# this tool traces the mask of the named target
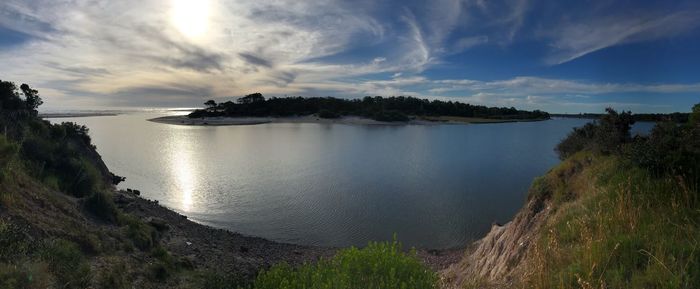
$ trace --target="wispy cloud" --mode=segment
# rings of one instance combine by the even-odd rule
[[[568,11],[559,15],[540,18],[544,6],[553,5],[545,1],[517,0],[354,1],[338,0],[301,1],[213,0],[191,0],[192,5],[208,5],[205,34],[195,37],[178,30],[184,26],[173,23],[173,4],[185,1],[141,0],[108,1],[88,0],[5,0],[0,3],[0,28],[25,35],[30,39],[17,46],[0,46],[0,61],[3,65],[2,78],[32,83],[42,91],[48,106],[113,105],[144,105],[179,106],[198,105],[203,98],[241,95],[255,91],[273,95],[297,94],[323,96],[356,97],[366,95],[408,95],[441,98],[461,96],[463,100],[495,105],[514,103],[529,105],[573,102],[569,96],[578,94],[580,102],[593,102],[592,95],[638,92],[665,94],[699,92],[696,84],[603,83],[539,77],[511,77],[531,73],[513,73],[506,77],[490,76],[494,80],[464,79],[463,70],[478,71],[470,61],[450,63],[452,70],[448,75],[431,73],[455,56],[467,55],[481,48],[518,51],[519,41],[538,41],[551,49],[542,54],[542,62],[552,65],[564,63],[610,46],[662,39],[689,32],[700,26],[700,11],[693,5],[680,9],[630,11],[609,9],[599,14],[594,8]]]
[[[700,9],[696,10],[684,11],[665,14],[640,15],[636,14],[630,15],[615,15],[603,17],[596,17],[589,19],[581,19],[575,22],[565,21],[554,26],[541,33],[552,40],[551,44],[552,52],[545,61],[550,65],[565,63],[591,53],[608,47],[630,43],[655,40],[662,38],[669,38],[692,30],[700,26]]]

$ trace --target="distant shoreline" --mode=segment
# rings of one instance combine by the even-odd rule
[[[82,112],[78,112],[74,113],[41,113],[38,115],[42,118],[65,118],[84,117],[107,116],[115,116],[119,115],[119,113],[109,112],[88,112],[80,113]]]
[[[405,122],[398,121],[394,122],[388,122],[373,120],[368,118],[353,116],[349,116],[331,119],[314,116],[278,117],[214,117],[190,118],[184,115],[178,116],[167,116],[149,119],[149,121],[160,123],[175,125],[196,126],[220,126],[253,125],[271,123],[308,123],[331,124],[366,125],[429,125],[452,124],[480,124],[499,123],[522,122],[541,121],[546,119],[497,119],[477,118],[455,117],[442,116],[438,117],[418,117]]]

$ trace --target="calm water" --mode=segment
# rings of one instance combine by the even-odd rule
[[[533,178],[544,173],[559,161],[552,147],[574,127],[582,125],[586,120],[566,119],[541,122],[477,125],[405,126],[363,126],[307,124],[268,124],[251,126],[191,127],[153,123],[145,120],[160,115],[136,113],[126,115],[59,119],[53,121],[71,121],[87,125],[98,150],[111,171],[128,178],[120,187],[139,188],[144,197],[155,200],[201,223],[242,233],[291,243],[333,246],[363,245],[372,240],[387,240],[396,232],[405,245],[432,248],[463,246],[486,233],[493,222],[506,223],[522,205]]]

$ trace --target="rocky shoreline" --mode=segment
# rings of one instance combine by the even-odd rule
[[[114,203],[125,212],[146,221],[161,232],[161,244],[174,255],[181,256],[194,267],[252,278],[261,270],[280,262],[285,262],[291,265],[299,265],[306,262],[312,262],[333,256],[339,248],[308,246],[281,243],[257,237],[248,236],[222,229],[214,228],[191,221],[186,217],[161,205],[156,201],[151,201],[140,197],[137,191],[116,191]],[[459,261],[465,252],[462,248],[444,250],[434,250],[422,249],[418,250],[418,256],[427,266],[437,271],[442,270]]]

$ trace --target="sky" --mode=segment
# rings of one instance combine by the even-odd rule
[[[84,109],[130,107],[197,107],[209,99],[224,101],[259,91],[266,96],[327,96],[354,98],[370,95],[395,96],[401,95],[466,102],[474,104],[544,110],[557,113],[602,112],[605,107],[636,112],[664,112],[687,111],[700,100],[700,1],[600,0],[596,1],[496,0],[289,0],[3,0],[0,4],[0,79],[29,84],[39,90],[45,102],[44,109]]]

